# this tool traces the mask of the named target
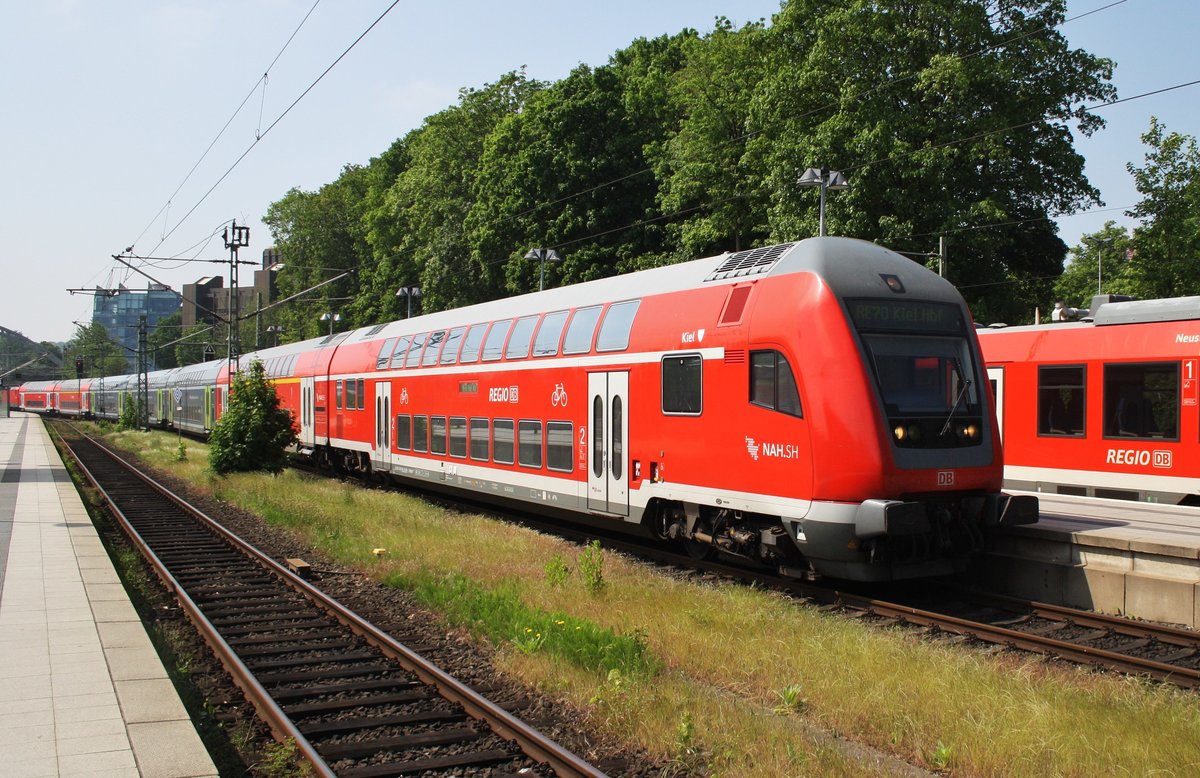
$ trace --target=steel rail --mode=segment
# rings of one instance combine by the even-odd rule
[[[485,723],[497,734],[516,743],[527,756],[548,765],[564,778],[606,778],[604,773],[434,665],[323,592],[241,539],[219,523],[147,475],[136,470],[110,449],[88,436],[84,436],[126,470],[220,537],[286,582],[290,587],[330,613],[333,617],[438,691],[444,697],[461,705],[468,715]],[[220,656],[228,654],[234,664],[229,670],[239,685],[245,680],[255,696],[265,698],[264,717],[277,737],[294,738],[305,757],[311,759],[323,775],[334,775],[307,740],[258,683],[158,559],[80,461],[80,466],[121,518],[122,525],[154,566],[160,577],[181,602],[186,598],[188,612],[208,641],[210,634],[217,642],[213,649]]]

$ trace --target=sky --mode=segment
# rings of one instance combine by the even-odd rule
[[[721,14],[739,24],[772,16],[780,0],[517,0],[401,1],[372,28],[392,0],[280,0],[41,0],[0,0],[0,176],[0,225],[6,238],[0,283],[0,324],[36,340],[64,341],[91,318],[93,296],[66,290],[116,286],[145,289],[147,281],[111,259],[130,246],[139,256],[227,259],[220,231],[233,219],[250,227],[250,244],[240,257],[257,260],[272,241],[260,217],[293,186],[312,191],[335,179],[344,165],[367,162],[431,115],[456,102],[459,88],[481,86],[521,66],[534,79],[556,81],[580,63],[597,66],[635,39],[693,28],[707,33]],[[1200,4],[1190,0],[1128,0],[1060,27],[1071,45],[1117,62],[1113,81],[1124,98],[1200,79],[1194,32],[1200,29]],[[1076,138],[1090,182],[1100,190],[1106,209],[1059,219],[1060,236],[1071,246],[1109,220],[1132,227],[1124,212],[1139,200],[1125,163],[1145,161],[1141,136],[1155,115],[1172,131],[1200,135],[1200,85],[1100,109],[1109,126],[1089,138]],[[202,276],[224,274],[220,264],[157,262],[145,271],[175,289]],[[1113,0],[1068,0],[1068,18],[1108,6]]]

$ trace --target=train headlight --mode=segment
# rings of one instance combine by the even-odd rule
[[[959,425],[958,432],[959,437],[970,440],[976,439],[979,435],[979,430],[978,426],[972,423]]]
[[[907,431],[903,425],[896,425],[893,431],[894,436],[896,440],[901,442],[905,440],[907,436]]]

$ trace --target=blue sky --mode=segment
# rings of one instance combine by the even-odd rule
[[[636,37],[672,33],[689,26],[707,32],[718,14],[743,22],[771,16],[779,0],[608,0],[604,3],[543,0],[424,2],[403,0],[257,144],[255,140],[390,4],[385,0],[322,0],[271,70],[265,88],[252,89],[308,11],[313,0],[158,0],[110,2],[0,0],[0,102],[6,109],[0,128],[0,211],[5,239],[4,280],[0,285],[0,324],[39,340],[66,340],[74,332],[73,320],[90,320],[92,298],[65,290],[124,282],[132,288],[145,288],[145,278],[118,272],[110,256],[133,244],[140,255],[224,257],[219,227],[232,217],[251,226],[250,259],[272,242],[259,217],[292,186],[312,190],[335,178],[344,164],[365,162],[433,113],[456,101],[458,88],[480,85],[523,65],[534,79],[559,79],[580,62],[598,66]],[[1117,60],[1114,80],[1122,98],[1200,78],[1193,39],[1200,26],[1200,4],[1187,0],[1131,0],[1062,27],[1072,45]],[[1192,87],[1103,109],[1110,126],[1090,139],[1078,139],[1090,179],[1111,211],[1062,218],[1060,235],[1070,244],[1110,219],[1132,225],[1121,212],[1139,199],[1124,165],[1143,161],[1140,135],[1155,114],[1173,131],[1200,134],[1200,87]],[[215,265],[162,263],[150,273],[175,287],[221,270]],[[176,190],[246,96],[247,104],[176,194]],[[1109,0],[1070,0],[1068,17],[1108,5]],[[203,196],[248,148],[246,158],[197,206]]]

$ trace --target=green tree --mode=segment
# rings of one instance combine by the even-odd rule
[[[176,312],[159,320],[147,338],[147,342],[151,360],[155,369],[166,369],[179,367],[175,346],[167,344],[177,340],[182,334],[182,313]]]
[[[1054,285],[1054,300],[1063,302],[1067,307],[1086,308],[1091,305],[1091,298],[1098,293],[1098,283],[1102,282],[1102,289],[1107,294],[1126,294],[1140,296],[1139,285],[1128,258],[1133,255],[1133,241],[1127,231],[1109,220],[1101,231],[1082,236],[1081,243],[1071,248],[1069,263]]]
[[[247,371],[236,375],[228,400],[228,404],[214,428],[210,440],[209,460],[212,471],[221,475],[241,471],[262,471],[278,473],[287,465],[286,449],[297,441],[295,425],[291,412],[282,406],[272,384],[267,378],[262,361],[254,360]]]
[[[129,372],[127,353],[123,347],[111,340],[105,327],[96,321],[85,327],[81,326],[71,340],[67,342],[63,350],[63,365],[62,374],[64,378],[75,378],[74,362],[77,356],[83,359],[85,377],[95,378],[100,376],[124,374]]]
[[[1143,200],[1128,214],[1142,220],[1142,225],[1134,230],[1135,250],[1131,259],[1131,288],[1143,298],[1157,298],[1200,294],[1200,154],[1195,137],[1168,131],[1156,117],[1152,117],[1148,131],[1142,135],[1142,141],[1150,148],[1145,155],[1145,164],[1139,168],[1130,163],[1127,167]]]
[[[122,430],[133,430],[138,428],[139,413],[138,412],[138,405],[132,392],[125,392],[122,396],[121,406],[118,417],[118,428]]]
[[[1087,181],[1067,123],[1089,136],[1104,123],[1081,106],[1112,98],[1111,62],[1070,47],[1058,30],[1066,15],[1064,0],[855,0],[789,0],[764,35],[769,64],[752,100],[748,157],[771,204],[767,212],[771,240],[792,240],[817,233],[818,191],[796,187],[796,177],[808,167],[822,165],[847,172],[852,188],[830,194],[826,212],[828,232],[876,240],[893,247],[924,252],[937,245],[938,235],[953,236],[949,279],[967,285],[966,297],[981,320],[1016,320],[1029,313],[1061,270],[1066,248],[1048,219],[1099,202],[1098,192]]]
[[[219,328],[200,321],[182,331],[179,342],[174,345],[175,361],[178,366],[185,366],[205,362],[204,350],[205,346],[214,343],[218,343],[225,339],[223,326]],[[214,355],[224,354],[226,350],[214,348]]]

